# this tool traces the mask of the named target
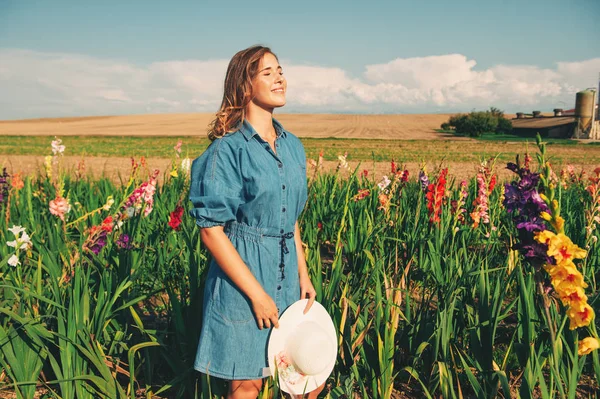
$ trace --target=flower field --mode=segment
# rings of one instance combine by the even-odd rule
[[[545,144],[539,140],[536,153],[514,154],[516,161],[502,164],[494,158],[482,160],[477,173],[468,180],[455,181],[444,164],[411,171],[391,160],[388,174],[378,177],[359,167],[349,171],[347,155],[339,155],[337,170],[324,173],[322,156],[309,161],[309,200],[300,220],[306,258],[319,301],[330,312],[338,333],[339,351],[336,366],[322,395],[331,398],[471,398],[516,397],[557,398],[596,397],[600,372],[596,315],[600,311],[598,292],[600,201],[600,168],[587,175],[568,167],[553,171]],[[61,158],[67,149],[58,138],[49,147],[44,170],[34,177],[4,172],[0,178],[0,397],[93,398],[167,397],[172,398],[219,398],[226,394],[224,381],[204,377],[192,369],[201,326],[202,295],[208,262],[195,221],[187,215],[190,159],[181,157],[181,141],[174,146],[169,170],[150,170],[143,159],[132,159],[128,180],[118,185],[108,179],[88,179],[82,166],[69,175],[63,170]],[[276,383],[268,381],[259,397],[281,397]],[[500,181],[497,173],[507,168],[514,173],[509,181]]]

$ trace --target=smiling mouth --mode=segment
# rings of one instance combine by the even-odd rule
[[[271,90],[272,92],[277,93],[284,93],[284,89],[282,88],[277,89]]]

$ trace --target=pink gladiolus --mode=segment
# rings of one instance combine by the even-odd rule
[[[149,180],[143,183],[137,188],[134,191],[128,198],[125,202],[123,206],[124,209],[130,208],[134,208],[137,210],[141,209],[143,200],[145,205],[144,216],[148,216],[153,209],[153,203],[154,195],[156,188],[156,179],[160,170],[156,169],[155,170],[149,179]]]
[[[181,152],[182,140],[180,139],[174,147],[175,152],[176,151],[178,157]]]
[[[57,216],[58,216],[64,223],[65,219],[64,215],[70,211],[71,207],[67,199],[63,198],[64,197],[57,196],[55,199],[50,201],[49,205],[49,209],[51,214]]]

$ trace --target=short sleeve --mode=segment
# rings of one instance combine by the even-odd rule
[[[228,222],[236,220],[237,211],[242,201],[242,189],[240,172],[237,166],[236,153],[229,143],[224,143],[225,138],[219,138],[214,141],[201,156],[194,160],[191,170],[191,180],[189,198],[192,204],[189,214],[196,219],[196,224],[202,228],[224,225]]]

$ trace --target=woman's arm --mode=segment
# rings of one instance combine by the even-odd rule
[[[300,288],[301,293],[300,298],[301,299],[309,298],[306,308],[305,306],[304,315],[308,312],[316,298],[316,292],[308,274],[307,266],[304,254],[299,226],[296,220],[294,239],[296,247]]]
[[[201,239],[214,258],[217,263],[223,271],[231,280],[251,301],[254,313],[256,317],[259,329],[265,328],[270,328],[271,324],[278,329],[278,311],[275,303],[272,298],[268,295],[244,262],[231,242],[224,232],[223,226],[215,226],[208,228],[201,228]]]

